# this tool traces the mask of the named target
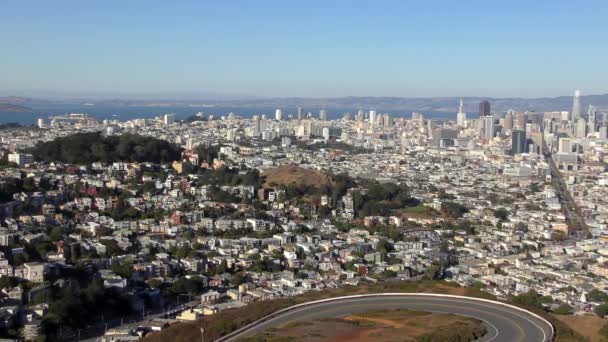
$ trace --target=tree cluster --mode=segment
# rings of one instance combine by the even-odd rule
[[[87,164],[95,162],[101,162],[108,163],[120,161],[129,162],[141,162],[164,163],[180,159],[181,155],[181,148],[164,140],[132,134],[125,134],[118,136],[105,136],[98,132],[92,133],[79,133],[56,139],[52,141],[40,143],[30,150],[36,160],[47,162],[61,162],[77,164]]]
[[[405,184],[387,183],[372,182],[366,186],[367,190],[365,193],[355,191],[353,194],[355,209],[358,217],[373,216],[389,216],[393,210],[416,205],[420,202],[411,196],[409,189]]]

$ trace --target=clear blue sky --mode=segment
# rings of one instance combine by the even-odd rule
[[[159,1],[113,0],[95,1],[3,0],[0,10],[0,91],[49,90],[60,92],[109,94],[178,93],[208,93],[271,96],[469,96],[547,96],[571,94],[573,89],[580,88],[584,94],[608,92],[608,1],[518,1],[352,1],[325,0],[321,1]]]

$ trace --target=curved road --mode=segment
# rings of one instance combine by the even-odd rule
[[[298,305],[278,312],[238,330],[217,340],[218,341],[235,341],[243,337],[254,336],[271,327],[279,327],[293,321],[303,321],[327,318],[341,317],[352,314],[375,310],[398,309],[407,309],[431,312],[449,313],[472,317],[482,320],[488,332],[479,341],[508,342],[516,341],[523,342],[534,342],[551,341],[553,337],[553,327],[545,320],[529,312],[502,303],[465,297],[421,294],[381,294],[379,295],[370,295],[341,297]]]

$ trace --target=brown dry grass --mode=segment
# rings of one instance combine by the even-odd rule
[[[606,339],[602,340],[598,331],[606,324],[606,320],[603,319],[591,314],[588,315],[553,315],[553,317],[566,325],[570,328],[586,338],[591,342],[597,342],[606,341]]]
[[[482,335],[484,331],[480,321],[473,319],[455,315],[404,310],[389,310],[387,311],[374,311],[345,317],[341,319],[319,320],[289,324],[278,329],[272,329],[254,337],[241,339],[245,342],[257,342],[261,341],[272,342],[293,341],[308,342],[351,341],[355,342],[388,341],[401,341],[414,342],[420,339],[443,340],[448,339],[460,340]]]
[[[266,187],[271,187],[277,185],[288,185],[293,184],[297,186],[305,186],[318,187],[331,183],[331,178],[326,174],[320,171],[300,167],[292,165],[285,166],[282,166],[266,170],[261,174],[266,177],[264,185]]]

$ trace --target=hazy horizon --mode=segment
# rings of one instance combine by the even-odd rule
[[[332,96],[267,96],[251,94],[238,94],[222,93],[200,92],[168,92],[146,93],[109,93],[101,92],[97,93],[91,92],[61,92],[42,90],[6,90],[0,89],[0,98],[7,97],[19,97],[54,101],[71,100],[109,101],[113,100],[138,101],[231,101],[266,99],[321,99],[344,98],[393,98],[416,99],[451,98],[510,99],[530,99],[572,97],[574,89],[569,93],[541,96],[485,96],[472,94],[466,95],[442,94],[425,96],[391,95],[354,95]],[[581,97],[592,96],[599,96],[608,95],[608,91],[590,94],[581,91]]]

